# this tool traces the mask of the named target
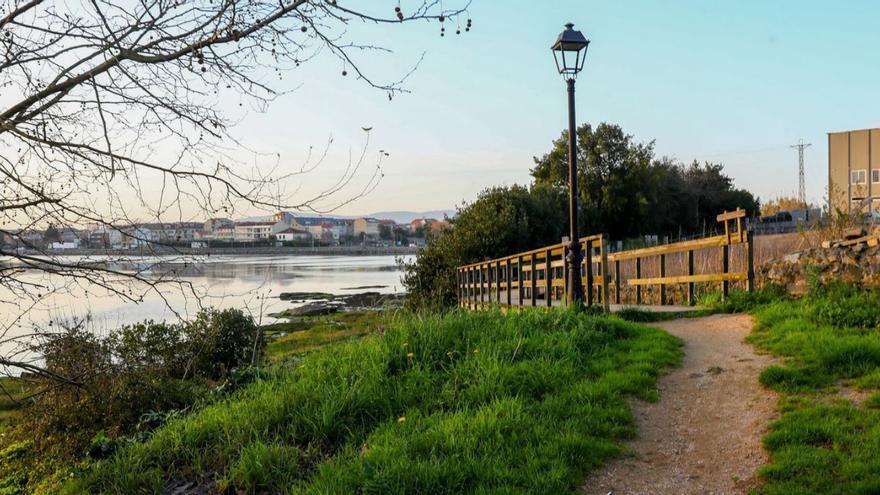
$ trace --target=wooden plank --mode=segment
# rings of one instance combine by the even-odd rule
[[[716,282],[725,280],[734,281],[745,280],[749,275],[745,272],[733,272],[724,274],[702,274],[683,276],[675,276],[648,278],[628,279],[627,284],[631,286],[641,286],[665,284],[667,285],[676,284],[682,284],[692,282]]]
[[[643,257],[658,256],[662,254],[670,254],[687,251],[691,249],[696,250],[720,246],[727,244],[726,236],[721,235],[695,240],[676,243],[613,253],[608,256],[610,261],[620,260],[621,261]]]
[[[731,212],[724,212],[716,216],[717,222],[725,222],[729,220],[733,220],[746,217],[746,212],[743,208],[738,208]]]

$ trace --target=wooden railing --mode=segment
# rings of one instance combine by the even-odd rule
[[[586,304],[600,303],[608,310],[612,299],[617,304],[644,304],[647,290],[656,287],[655,302],[664,305],[669,303],[668,286],[686,285],[686,304],[694,305],[696,297],[696,283],[720,283],[723,298],[727,298],[731,282],[744,281],[748,291],[754,290],[753,247],[753,235],[744,228],[745,210],[738,210],[717,215],[717,220],[724,225],[724,234],[716,236],[664,245],[613,253],[609,253],[609,243],[606,235],[592,235],[580,239],[584,259],[581,269]],[[567,242],[459,267],[457,275],[459,301],[461,306],[476,309],[492,305],[504,307],[551,306],[564,304],[567,292]],[[740,269],[731,270],[731,248],[737,245],[744,247],[739,258]],[[682,273],[669,273],[669,258],[677,255],[683,258],[676,271]],[[628,287],[634,288],[634,298],[624,298],[622,292]],[[696,262],[698,254],[703,264],[711,266],[698,272]],[[716,255],[719,267],[712,266]]]

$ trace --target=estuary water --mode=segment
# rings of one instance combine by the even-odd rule
[[[140,270],[146,279],[166,277],[170,274],[188,286],[182,289],[178,284],[161,285],[156,292],[133,286],[133,294],[144,294],[142,302],[131,302],[89,283],[31,270],[24,271],[18,278],[47,287],[46,295],[35,302],[0,284],[0,324],[6,331],[6,338],[52,327],[59,322],[86,321],[89,327],[99,331],[112,329],[124,324],[150,319],[159,321],[191,318],[202,307],[239,308],[249,312],[262,324],[274,321],[267,315],[291,307],[291,303],[277,298],[283,292],[324,292],[343,294],[370,291],[393,293],[402,291],[399,261],[412,258],[391,256],[239,255],[233,256],[208,256],[184,263],[173,258],[150,257],[134,258],[125,265],[111,267],[123,271]]]

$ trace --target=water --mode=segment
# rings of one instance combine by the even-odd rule
[[[153,281],[171,277],[184,282],[185,288],[176,284],[159,286],[158,291],[151,291],[145,283],[131,287],[134,295],[144,294],[143,301],[138,303],[128,301],[94,284],[30,270],[18,278],[49,287],[48,295],[34,302],[5,287],[0,287],[0,325],[7,329],[6,338],[54,326],[60,321],[71,321],[86,318],[90,327],[96,329],[112,329],[124,324],[150,319],[159,321],[191,318],[201,307],[239,308],[249,312],[259,321],[266,323],[273,321],[269,314],[291,307],[291,303],[277,299],[281,292],[327,292],[341,294],[371,291],[390,293],[402,291],[400,280],[401,273],[395,256],[213,256],[187,263],[171,258],[149,257],[121,265],[104,265],[122,271],[142,270],[147,280]]]

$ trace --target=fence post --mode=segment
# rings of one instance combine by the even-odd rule
[[[659,275],[662,280],[666,275],[666,255],[661,253],[659,260]],[[660,287],[660,305],[665,305],[667,301],[666,294],[666,286],[661,280]]]
[[[512,306],[511,305],[512,291],[512,283],[511,276],[512,278],[511,260],[509,257],[506,261],[506,302],[508,307]]]
[[[531,306],[536,306],[537,300],[536,295],[537,289],[537,282],[536,257],[534,252],[530,257],[530,284]]]
[[[610,274],[608,268],[608,253],[607,238],[605,234],[603,234],[600,239],[600,261],[602,276],[602,298],[603,308],[605,312],[610,312],[609,283]]]
[[[619,305],[621,302],[621,297],[620,274],[620,263],[619,259],[614,261],[615,272],[614,276],[615,284],[615,303]]]
[[[466,285],[464,285],[464,272],[460,267],[457,272],[458,291],[459,301],[459,307],[463,307],[465,302],[465,298],[464,297]]]
[[[552,265],[551,267],[552,259],[551,250],[547,249],[545,253],[545,302],[547,307],[552,307]]]
[[[586,296],[586,304],[588,308],[593,305],[594,288],[593,285],[592,258],[592,240],[586,240],[583,247],[584,255],[583,262],[586,269],[586,286],[584,287]]]
[[[722,276],[726,276],[729,271],[729,257],[730,251],[729,236],[727,242],[722,248]],[[727,300],[729,293],[729,281],[726,279],[722,279],[722,300]]]
[[[689,249],[687,253],[688,275],[692,277],[695,273],[694,258],[694,251]],[[688,291],[687,296],[688,300],[688,304],[692,306],[695,305],[695,284],[692,280],[688,284]]]
[[[495,267],[495,279],[496,289],[495,293],[496,295],[495,300],[496,304],[500,306],[501,302],[501,264],[500,260],[496,260]]]
[[[642,287],[639,283],[636,287],[636,304],[639,305],[642,303]],[[637,257],[635,261],[636,267],[635,266],[636,272],[636,279],[641,279],[641,258]]]
[[[472,299],[471,294],[473,290],[473,286],[471,285],[473,282],[473,268],[465,268],[464,275],[465,284],[464,288],[465,298],[467,301],[467,305],[468,309],[471,309],[471,301]]]
[[[746,232],[747,268],[747,290],[750,292],[754,292],[755,288],[754,258],[754,232],[750,229]]]
[[[520,307],[524,306],[523,297],[524,299],[523,268],[523,261],[524,261],[522,256],[518,256],[517,273],[517,285],[518,301],[517,305]]]
[[[568,260],[569,248],[567,244],[564,244],[563,247],[562,259],[563,259],[563,296],[563,302],[568,301],[568,296],[570,288],[569,286],[568,267]]]

